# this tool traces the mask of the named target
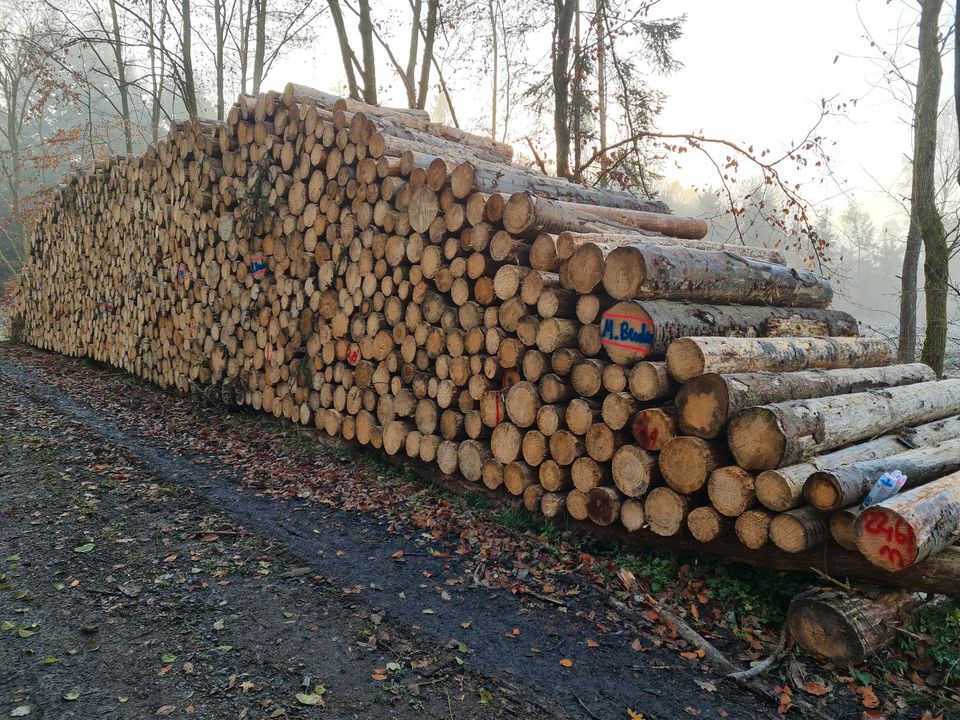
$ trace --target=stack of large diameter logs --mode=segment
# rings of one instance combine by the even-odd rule
[[[682,385],[675,400],[680,433],[662,449],[659,466],[669,489],[658,491],[685,516],[694,536],[706,538],[701,522],[712,528],[733,521],[734,531],[744,544],[758,548],[771,541],[782,550],[795,553],[812,549],[831,537],[848,549],[857,548],[872,564],[896,573],[957,542],[960,519],[960,380],[935,381],[931,368],[921,364],[890,365],[890,350],[884,342],[865,338],[774,338],[762,339],[691,337],[672,342],[666,357],[668,373]],[[897,469],[907,476],[905,488],[896,496],[859,514],[856,509],[882,474]]]
[[[413,458],[521,498],[528,509],[633,530],[760,546],[769,540],[789,550],[811,547],[828,536],[828,517],[802,503],[807,475],[960,437],[958,390],[952,382],[936,383],[924,365],[893,366],[885,344],[860,337],[854,317],[829,308],[833,292],[825,278],[788,266],[780,250],[708,243],[703,221],[671,215],[662,203],[543,175],[513,161],[511,147],[432,122],[426,112],[368,106],[294,84],[283,91],[240,97],[224,123],[202,120],[174,124],[167,138],[140,156],[115,158],[65,180],[34,232],[23,284],[26,338],[37,346],[122,367],[164,387],[204,392],[400,456]],[[859,498],[873,469],[841,491],[841,509]],[[931,550],[917,526],[915,561]],[[937,484],[923,489],[939,507]]]

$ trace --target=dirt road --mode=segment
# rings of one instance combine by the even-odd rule
[[[624,608],[597,558],[563,542],[545,543],[533,533],[470,522],[469,502],[315,443],[302,430],[272,426],[260,415],[225,416],[111,370],[22,348],[0,347],[0,623],[0,668],[0,716],[30,712],[29,717],[366,718],[593,718],[777,718],[776,704],[717,677],[653,612]],[[699,628],[744,665],[767,648],[716,635],[707,623]],[[859,717],[862,709],[840,700],[823,717]]]

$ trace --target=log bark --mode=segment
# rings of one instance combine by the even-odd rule
[[[900,470],[907,478],[903,488],[912,488],[960,470],[960,440],[955,439],[927,447],[912,449],[896,454],[822,470],[811,474],[804,485],[804,498],[812,505],[822,511],[829,512],[859,503],[863,499],[883,473],[894,470]]]
[[[623,301],[604,312],[600,324],[603,347],[612,361],[628,366],[647,357],[661,357],[665,355],[670,344],[681,337],[719,335],[749,336],[808,335],[851,336],[858,332],[857,322],[848,314],[840,311],[802,308],[780,308],[753,306],[686,304],[667,301]]]
[[[728,425],[728,441],[738,465],[750,470],[775,469],[815,455],[905,426],[941,419],[960,412],[960,380],[945,380],[852,394],[764,405],[741,412]]]
[[[768,338],[724,337],[684,337],[670,344],[666,357],[668,372],[679,382],[685,382],[697,376],[708,373],[742,373],[763,371],[782,372],[816,369],[865,368],[889,365],[893,360],[893,351],[887,342],[879,339],[855,337],[790,337]]]
[[[536,235],[544,233],[558,234],[565,231],[584,232],[616,232],[653,231],[677,237],[690,236],[699,239],[706,235],[706,224],[698,220],[673,216],[666,213],[662,204],[636,200],[631,207],[598,202],[585,197],[577,198],[556,196],[553,200],[522,189],[511,195],[505,206],[502,219],[505,230],[515,235]]]
[[[956,472],[924,485],[898,494],[882,503],[867,508],[856,520],[855,535],[858,549],[871,563],[891,572],[899,572],[952,545],[960,538],[960,472]]]
[[[463,198],[476,191],[491,194],[501,193],[511,195],[510,200],[518,196],[528,197],[531,207],[538,208],[543,203],[571,205],[580,209],[580,203],[587,203],[586,207],[599,206],[605,209],[623,208],[628,216],[634,213],[645,214],[665,214],[669,209],[661,202],[642,199],[629,194],[598,188],[593,188],[569,182],[559,178],[527,172],[518,169],[476,161],[459,163],[451,175],[451,186],[456,197]],[[517,234],[506,221],[509,210],[504,209],[504,226],[509,231]],[[548,200],[537,195],[553,197],[558,200]],[[703,223],[703,235],[707,231]]]
[[[854,594],[835,589],[821,589],[817,588],[801,594],[792,600],[787,613],[786,621],[790,634],[805,652],[832,665],[845,668],[851,665],[858,665],[889,644],[896,635],[896,628],[903,625],[912,613],[925,602],[918,594],[897,590],[860,590]]]
[[[677,414],[680,427],[685,433],[708,439],[721,436],[731,416],[750,407],[787,401],[839,395],[930,381],[935,379],[933,371],[923,363],[864,369],[814,370],[791,372],[758,372],[725,374],[707,373],[693,378],[684,383],[676,397]]]
[[[828,281],[810,271],[793,269],[744,257],[729,251],[717,251],[640,243],[615,248],[602,262],[602,286],[610,296],[618,300],[641,299],[673,299],[712,303],[752,304],[791,307],[827,308],[834,294]]]
[[[803,462],[774,470],[764,471],[757,476],[756,485],[758,500],[766,507],[779,512],[798,506],[803,500],[803,487],[810,475],[820,470],[897,454],[911,448],[924,447],[960,437],[960,415],[917,426],[905,428],[896,433],[879,437],[869,441],[848,446],[823,455],[810,458]]]

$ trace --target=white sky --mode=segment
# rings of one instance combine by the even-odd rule
[[[848,102],[844,116],[829,119],[822,130],[834,145],[830,153],[833,169],[844,190],[863,204],[878,224],[898,217],[898,207],[883,190],[902,188],[905,165],[911,146],[910,112],[879,84],[883,76],[865,34],[861,19],[880,44],[892,48],[906,34],[916,34],[910,23],[918,17],[914,3],[904,0],[811,0],[796,3],[777,0],[666,0],[659,6],[661,15],[687,14],[683,38],[675,44],[675,56],[684,63],[684,69],[659,82],[669,97],[657,125],[664,132],[698,132],[777,150],[806,132],[818,117],[821,97]],[[311,50],[298,50],[275,67],[266,85],[280,89],[288,79],[331,90],[344,79],[333,31],[324,31]],[[448,77],[462,126],[477,126],[489,108],[489,83],[472,78]],[[666,169],[667,175],[693,186],[711,182],[715,171],[688,155],[682,167]],[[842,209],[847,200],[834,183],[808,184],[802,192],[808,196]],[[952,57],[944,65],[944,101],[952,84]],[[381,93],[383,104],[404,104],[396,91]],[[902,47],[903,57],[912,62],[916,47]],[[385,58],[381,58],[381,79],[391,74]],[[539,33],[529,40],[539,45],[549,40]],[[917,72],[914,64],[905,71],[912,80]],[[945,19],[953,8],[945,7]]]

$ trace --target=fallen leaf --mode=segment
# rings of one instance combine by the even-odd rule
[[[323,706],[324,702],[321,696],[313,693],[297,693],[296,698],[301,704],[305,705],[314,706],[318,705]]]
[[[82,545],[75,547],[73,551],[77,553],[87,553],[91,552],[94,548],[94,543],[87,543]]]
[[[69,691],[62,696],[63,701],[74,701],[78,700],[80,696],[79,692],[75,691]]]
[[[804,686],[805,692],[818,697],[821,697],[828,694],[833,689],[832,686],[824,686],[822,683],[814,681],[808,681]]]
[[[156,715],[160,716],[164,716],[172,714],[176,709],[176,705],[163,705],[156,711]]]
[[[174,655],[170,654],[166,654],[161,657],[161,662],[167,664],[174,663],[178,658]]]
[[[717,686],[710,682],[698,679],[695,679],[694,682],[702,689],[709,692],[717,692]]]
[[[857,692],[861,695],[863,706],[867,708],[874,708],[879,706],[880,702],[874,691],[868,687],[858,687]]]
[[[492,694],[487,690],[481,687],[478,692],[479,696],[479,702],[482,704],[487,704],[491,702],[492,698]]]
[[[600,644],[596,641],[592,639],[587,639],[586,642],[587,647],[592,648],[596,648],[600,647]]]
[[[641,713],[635,711],[627,707],[627,714],[630,720],[646,720],[645,716]]]
[[[573,660],[572,660],[568,658],[564,658],[560,660],[560,665],[566,668],[572,668],[574,664]]]
[[[15,707],[10,714],[11,717],[23,717],[31,714],[31,710],[30,706],[24,705]]]

